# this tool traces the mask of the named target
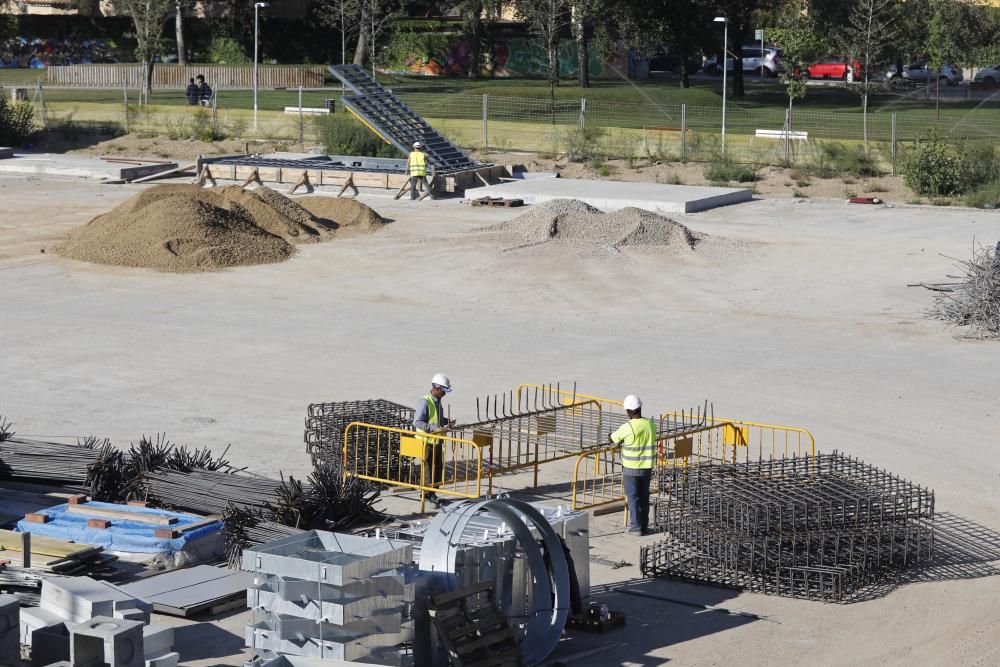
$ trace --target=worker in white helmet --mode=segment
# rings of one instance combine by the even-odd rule
[[[629,533],[639,535],[646,534],[648,530],[649,504],[649,491],[656,451],[656,427],[652,419],[642,418],[642,403],[639,397],[633,394],[625,398],[623,404],[629,420],[610,435],[610,442],[621,445],[624,490],[627,499],[629,515]]]
[[[418,433],[428,434],[417,437],[425,443],[423,465],[427,466],[428,472],[424,472],[424,483],[437,487],[443,481],[444,459],[443,442],[441,438],[435,438],[430,434],[442,434],[455,424],[454,420],[447,419],[440,400],[452,390],[451,382],[445,374],[438,373],[433,378],[430,392],[417,403],[414,416],[413,425]],[[425,497],[436,506],[440,505],[436,493],[431,492]],[[429,471],[430,479],[426,477]]]
[[[432,199],[434,198],[433,192],[431,188],[431,183],[427,177],[427,170],[426,155],[423,151],[422,143],[418,141],[412,145],[412,150],[409,155],[407,161],[407,172],[409,176],[411,200],[417,199],[417,189],[418,181],[421,181],[426,188]]]

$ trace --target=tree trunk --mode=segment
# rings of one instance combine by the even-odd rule
[[[734,65],[733,68],[733,84],[732,93],[734,97],[741,99],[745,98],[744,75],[742,64],[742,57],[735,54],[733,54]],[[725,68],[725,61],[723,65]]]
[[[176,0],[175,5],[176,10],[175,23],[176,40],[178,60],[178,65],[187,66],[188,62],[184,34],[184,20],[183,15],[182,0]]]
[[[559,72],[558,41],[559,39],[557,30],[553,30],[548,43],[549,77],[550,87],[554,87],[559,85]]]
[[[682,50],[680,54],[681,61],[679,65],[680,69],[680,86],[682,89],[686,89],[690,88],[690,73],[688,70],[688,55],[686,50]]]
[[[365,64],[367,52],[368,32],[366,29],[363,20],[361,29],[359,33],[358,40],[353,59],[353,64],[357,65],[363,68]]]
[[[572,8],[573,19],[572,24],[573,32],[576,44],[578,77],[578,84],[580,88],[589,88],[589,53],[585,31],[584,16],[578,4],[574,4]]]
[[[470,42],[469,64],[467,76],[471,79],[475,79],[479,78],[481,63],[481,47],[483,35],[483,30],[482,21],[477,18],[473,24],[473,27],[469,36]]]

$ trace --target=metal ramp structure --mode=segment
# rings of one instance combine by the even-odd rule
[[[392,144],[405,154],[411,151],[413,143],[419,141],[423,146],[429,163],[438,174],[476,169],[485,166],[469,158],[456,146],[439,133],[422,118],[357,65],[328,66],[329,72],[354,93],[342,98],[345,108],[384,140]]]

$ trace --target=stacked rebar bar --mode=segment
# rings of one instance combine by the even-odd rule
[[[310,404],[305,423],[305,443],[315,465],[327,464],[339,467],[344,464],[344,431],[351,422],[359,422],[381,426],[411,430],[415,411],[409,407],[383,399],[363,400]],[[357,464],[352,460],[347,462],[348,469],[398,469],[401,462],[404,467],[409,467],[409,459],[399,460],[399,434],[390,434],[390,448],[369,454],[376,458],[367,465]]]
[[[71,444],[64,444],[12,437],[0,442],[0,479],[41,480],[82,486],[87,480],[89,470],[101,457],[100,451]]]
[[[930,559],[934,547],[934,491],[914,484],[861,461],[835,452],[827,455],[752,462],[663,468],[660,472],[660,497],[656,499],[654,524],[670,537],[641,551],[641,568],[644,575],[669,577],[797,598],[843,601],[909,567]]]

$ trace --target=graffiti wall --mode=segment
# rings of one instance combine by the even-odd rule
[[[482,55],[479,66],[481,76],[501,78],[548,77],[548,55],[543,40],[531,37],[497,38],[490,49]],[[467,76],[471,62],[471,48],[467,39],[455,38],[444,44],[432,39],[421,45],[411,44],[407,53],[387,69],[401,69],[407,72],[435,76]],[[588,52],[589,73],[591,77],[612,77],[628,70],[624,55],[610,60],[601,57],[595,48]],[[559,60],[559,73],[561,77],[573,77],[577,75],[577,48],[574,40],[565,39],[560,41],[558,52]]]

